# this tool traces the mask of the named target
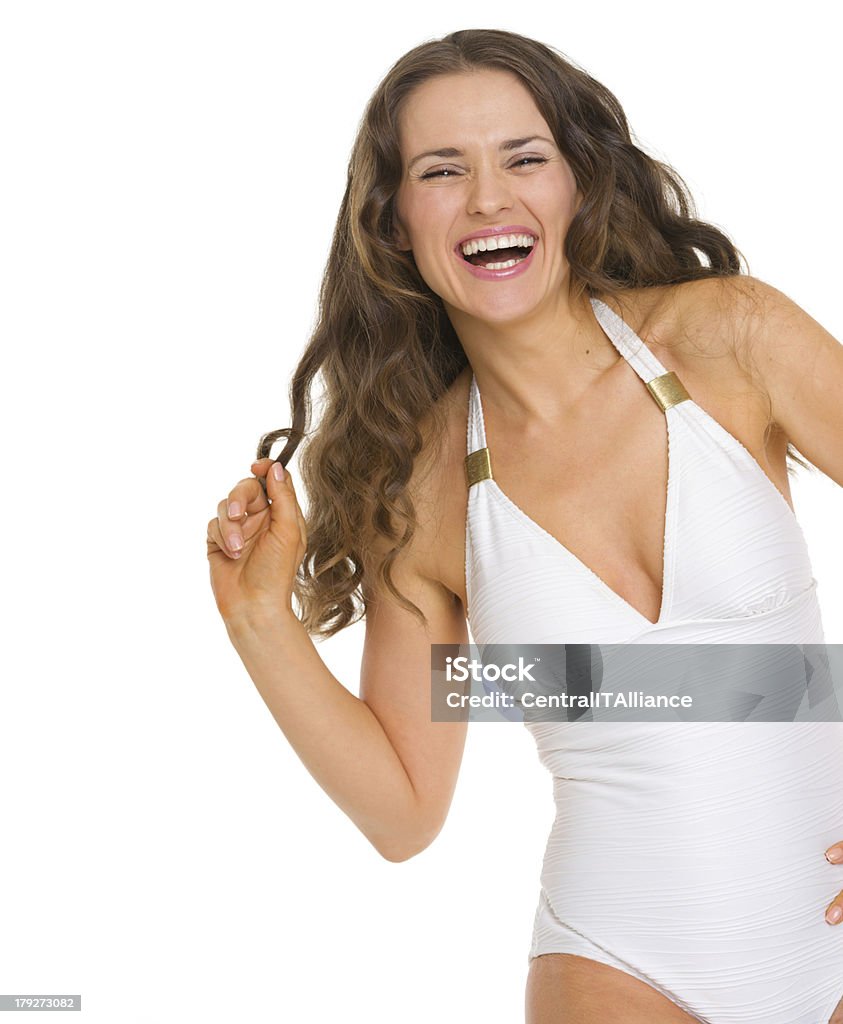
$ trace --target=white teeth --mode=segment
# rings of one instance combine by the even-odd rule
[[[488,251],[500,248],[515,247],[533,247],[536,240],[534,236],[527,234],[512,234],[510,235],[492,236],[470,240],[461,246],[463,254],[467,256],[474,254],[480,251]]]
[[[483,269],[490,270],[498,270],[507,269],[523,261],[527,257],[520,257],[522,258],[513,259],[499,263],[489,263],[484,265]]]

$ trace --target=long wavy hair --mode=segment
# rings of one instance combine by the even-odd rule
[[[426,623],[424,613],[395,587],[390,566],[415,533],[418,519],[407,488],[418,455],[445,432],[439,401],[468,361],[439,297],[422,280],[411,253],[400,250],[393,235],[395,198],[403,173],[397,124],[402,105],[416,87],[435,76],[487,68],[513,72],[530,92],[584,197],[565,238],[572,302],[586,294],[618,297],[623,290],[677,284],[703,278],[741,275],[742,255],[720,229],[698,219],[688,187],[674,169],[644,153],[633,141],[624,112],[613,93],[557,51],[530,38],[499,30],[462,30],[414,47],[393,65],[368,102],[351,152],[346,184],[320,289],[316,326],[293,375],[288,392],[293,426],[262,435],[257,457],[268,457],[276,440],[287,438],[278,459],[285,467],[300,443],[299,472],[310,502],[306,515],[308,544],[293,590],[308,633],[329,637],[366,614],[365,577],[375,577],[398,602]],[[313,381],[321,370],[323,390],[319,428],[310,431]],[[436,426],[429,434],[421,428],[423,420]],[[789,459],[805,464],[788,445]],[[374,541],[385,554],[374,559]]]

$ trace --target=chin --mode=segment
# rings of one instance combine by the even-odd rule
[[[470,309],[465,309],[463,313],[482,321],[499,325],[519,322],[529,319],[547,305],[547,296],[539,298],[532,298],[525,296],[501,296],[490,297],[488,301],[481,303],[475,301]]]

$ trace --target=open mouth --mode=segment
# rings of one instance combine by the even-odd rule
[[[518,234],[475,239],[465,243],[460,247],[463,258],[474,266],[490,270],[502,270],[515,266],[528,257],[535,244],[536,239],[531,235]]]

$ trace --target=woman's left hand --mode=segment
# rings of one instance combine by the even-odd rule
[[[843,891],[841,891],[827,908],[825,916],[829,924],[839,924],[843,918]],[[834,844],[825,851],[826,858],[830,863],[837,864],[843,864],[843,842],[839,842]]]

